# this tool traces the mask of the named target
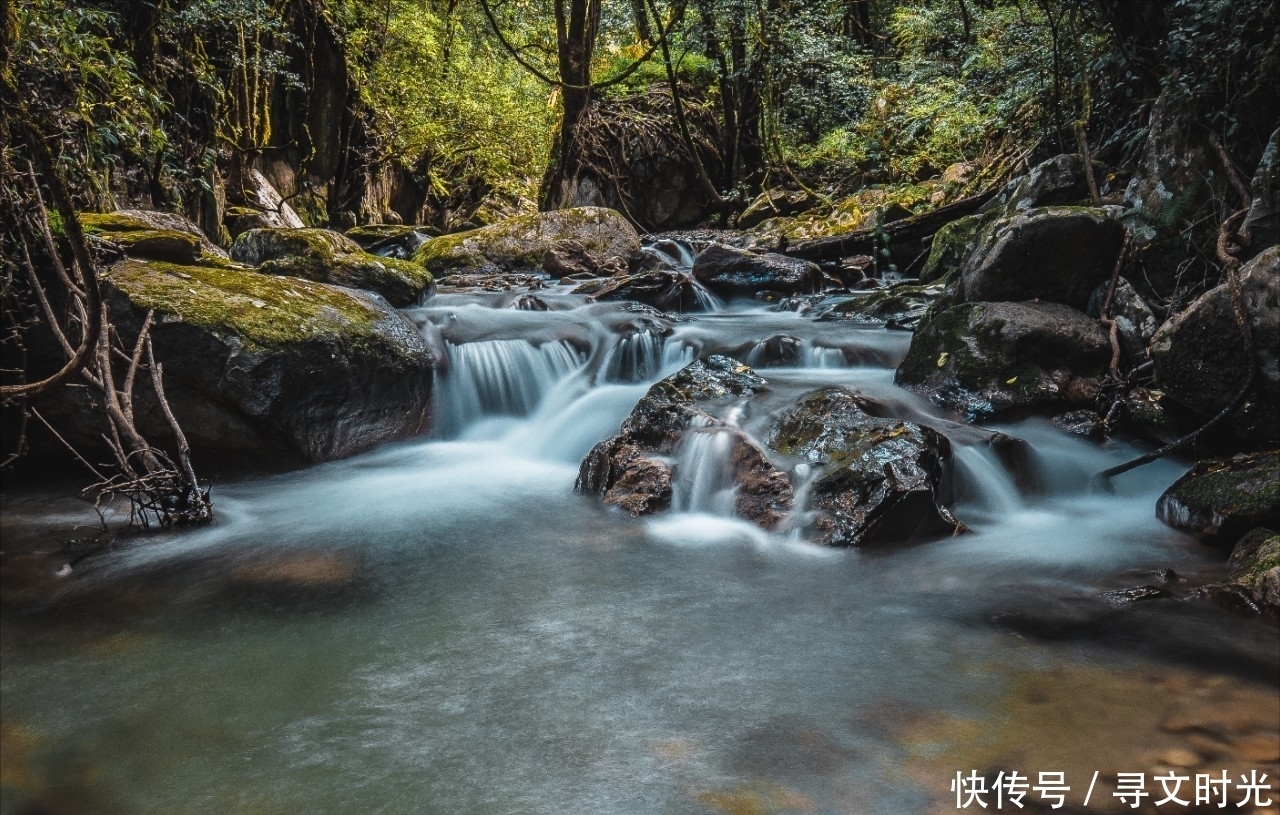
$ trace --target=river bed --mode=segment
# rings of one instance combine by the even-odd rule
[[[795,313],[740,306],[677,323],[665,338],[644,315],[553,290],[540,294],[548,311],[512,309],[512,295],[442,294],[411,314],[450,361],[436,383],[436,435],[305,470],[214,487],[216,524],[200,531],[145,539],[76,565],[77,589],[56,602],[2,616],[3,772],[0,812],[205,813],[906,813],[956,810],[954,774],[1063,771],[1077,812],[1094,771],[1103,773],[1087,810],[1132,811],[1113,793],[1117,774],[1181,766],[1186,774],[1277,770],[1267,740],[1280,740],[1276,629],[1189,600],[1117,605],[1099,599],[1103,592],[1156,582],[1167,567],[1191,581],[1221,576],[1223,556],[1160,524],[1153,504],[1187,462],[1162,461],[1119,478],[1111,495],[1091,488],[1092,474],[1139,452],[1131,443],[1078,440],[1037,419],[993,426],[1033,445],[1044,490],[1029,495],[964,444],[956,455],[969,485],[954,509],[975,533],[897,549],[833,550],[756,528],[695,500],[682,512],[646,519],[629,518],[573,490],[580,460],[593,444],[613,433],[651,383],[709,351],[768,361],[761,340],[785,334],[800,344],[787,365],[757,369],[773,389],[741,415],[742,428],[759,435],[778,407],[815,386],[837,383],[877,394],[927,422],[946,418],[891,382],[910,335],[874,326],[816,323]],[[27,496],[5,503],[6,534],[66,522],[66,503]]]

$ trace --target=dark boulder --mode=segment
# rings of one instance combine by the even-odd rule
[[[1234,548],[1228,562],[1229,574],[1227,581],[1201,586],[1195,593],[1198,597],[1232,610],[1259,614],[1273,622],[1280,622],[1280,534],[1270,529],[1260,527],[1252,530],[1240,539]]]
[[[853,322],[883,324],[889,328],[910,330],[916,327],[925,316],[930,306],[943,296],[945,289],[939,285],[918,285],[910,283],[899,283],[887,288],[858,293],[817,309],[816,320],[820,322],[848,321]]]
[[[1077,207],[1036,208],[994,222],[984,229],[973,248],[960,265],[958,286],[953,302],[979,302],[1039,300],[1068,305],[1083,311],[1091,293],[1114,269],[1123,242],[1124,228],[1115,213],[1108,209]]]
[[[970,419],[987,417],[1019,408],[1091,405],[1111,356],[1108,338],[1097,322],[1078,311],[1059,303],[966,303],[943,311],[915,331],[908,353],[895,374],[896,383]]]
[[[626,272],[627,265],[622,258],[616,256],[601,260],[591,253],[578,240],[564,240],[549,246],[543,256],[542,268],[552,276],[567,277],[590,277],[609,276]]]
[[[1258,526],[1280,529],[1280,449],[1266,452],[1235,456],[1234,458],[1202,461],[1167,489],[1157,502],[1157,516],[1166,524],[1192,535],[1204,542],[1223,547],[1233,546],[1245,532]]]
[[[994,215],[1005,218],[1037,208],[1073,204],[1085,201],[1090,195],[1082,158],[1077,152],[1055,156],[1038,164],[1025,175],[1012,179],[999,193],[980,208],[979,213],[984,216]]]
[[[932,429],[908,422],[871,416],[874,405],[857,393],[841,388],[827,388],[809,393],[777,421],[768,440],[769,447],[785,455],[798,457],[820,470],[809,490],[809,509],[816,511],[814,537],[824,545],[847,546],[902,542],[962,531],[963,527],[940,502],[938,493],[951,452],[947,438]]]
[[[419,264],[370,254],[364,251],[352,240],[339,233],[322,229],[252,229],[238,236],[230,251],[233,260],[255,266],[260,273],[295,277],[376,292],[394,306],[401,307],[415,304],[435,291],[432,274]]]
[[[766,529],[774,529],[792,507],[793,495],[790,480],[770,463],[766,455],[741,431],[725,425],[711,413],[716,407],[752,395],[767,384],[748,367],[726,357],[713,356],[697,361],[651,387],[622,425],[619,434],[596,445],[581,463],[576,489],[599,495],[606,504],[624,509],[635,516],[666,510],[671,506],[674,481],[681,477],[680,467],[698,464],[678,455],[689,433],[724,433],[727,440],[724,465],[735,488],[734,513]]]
[[[1248,250],[1256,255],[1280,242],[1280,127],[1272,132],[1251,183],[1252,201],[1249,211],[1241,227],[1241,234],[1247,233],[1252,240]]]
[[[693,265],[693,275],[701,283],[714,292],[728,296],[753,296],[762,291],[790,294],[813,292],[821,289],[823,280],[821,269],[815,263],[774,253],[759,255],[720,244],[713,244],[698,255]]]
[[[1251,324],[1254,343],[1254,360],[1247,359],[1245,342],[1235,320],[1233,298],[1226,282],[1207,292],[1162,326],[1152,340],[1150,351],[1158,386],[1168,397],[1196,415],[1208,418],[1218,413],[1236,397],[1249,377],[1251,363],[1255,369],[1254,393],[1230,421],[1242,437],[1257,446],[1280,443],[1280,369],[1277,364],[1280,345],[1280,247],[1273,247],[1244,265],[1239,271],[1244,310]]]
[[[411,437],[427,429],[434,362],[427,344],[414,325],[380,299],[347,289],[299,279],[265,275],[242,269],[211,266],[185,266],[130,260],[113,265],[103,276],[105,296],[123,341],[131,342],[149,309],[157,314],[151,335],[171,404],[198,458],[250,464],[297,465],[344,457],[389,440]],[[143,398],[139,408],[139,428],[145,435],[163,439],[169,432],[156,406]]]
[[[703,287],[689,275],[680,271],[655,269],[596,281],[589,281],[574,289],[575,294],[587,294],[599,301],[632,301],[642,303],[664,311],[687,312],[707,311],[712,300]]]

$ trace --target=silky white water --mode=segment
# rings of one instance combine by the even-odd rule
[[[835,551],[764,532],[732,517],[732,487],[720,465],[727,434],[703,427],[676,450],[676,512],[633,520],[572,489],[582,455],[617,428],[650,384],[706,352],[746,356],[771,337],[786,335],[810,351],[759,369],[771,387],[733,416],[742,431],[761,437],[775,413],[813,386],[839,384],[861,389],[923,422],[943,423],[938,411],[892,385],[892,369],[910,337],[880,329],[813,323],[796,314],[734,308],[665,329],[653,317],[550,292],[547,312],[508,308],[510,296],[440,296],[413,314],[448,361],[436,384],[436,434],[302,471],[214,488],[218,521],[209,529],[139,543],[80,565],[81,601],[2,617],[3,721],[21,739],[23,776],[0,793],[0,812],[17,813],[32,799],[66,811],[120,813],[704,813],[726,800],[805,801],[798,812],[920,812],[931,798],[930,782],[900,769],[915,748],[904,741],[911,718],[999,723],[1010,687],[1061,659],[1152,672],[1206,657],[1249,676],[1272,661],[1258,631],[1199,606],[1171,605],[1132,615],[1132,639],[1083,634],[1060,641],[1041,640],[1016,623],[1050,605],[1149,580],[1149,570],[1211,568],[1217,558],[1154,519],[1154,499],[1183,469],[1163,461],[1118,479],[1113,495],[1091,490],[1091,474],[1134,453],[1130,444],[1094,445],[1032,419],[1000,428],[1034,446],[1043,487],[1029,495],[983,450],[953,439],[965,484],[955,510],[976,532],[896,551]],[[349,569],[333,585],[252,578],[260,562],[296,562],[311,555]],[[35,505],[6,511],[9,524],[39,520]],[[913,710],[892,728],[877,724],[884,710]]]

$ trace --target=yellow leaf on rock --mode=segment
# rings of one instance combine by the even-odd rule
[[[949,357],[949,352],[942,352],[939,356],[936,363],[937,367],[941,368],[946,364]]]

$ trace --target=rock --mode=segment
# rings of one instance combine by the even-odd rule
[[[257,463],[266,460],[285,466],[341,458],[389,440],[411,437],[427,429],[434,360],[417,327],[378,298],[339,287],[234,268],[183,266],[129,259],[113,266],[103,275],[105,295],[123,340],[130,344],[149,308],[157,312],[152,338],[170,402],[198,458]],[[139,406],[139,428],[147,437],[167,438],[167,426],[154,408],[146,409],[144,399]]]
[[[988,417],[1014,409],[1035,407],[1091,404],[1110,359],[1108,337],[1096,321],[1067,306],[1054,303],[968,303],[942,311],[915,331],[908,353],[896,372],[895,382],[971,419]]]
[[[458,289],[471,289],[495,292],[542,289],[546,281],[543,276],[536,274],[518,274],[493,271],[497,267],[482,267],[481,273],[471,274],[452,274],[438,280],[440,286]]]
[[[564,241],[577,241],[596,261],[603,262],[612,257],[627,259],[639,249],[639,237],[629,222],[617,211],[596,207],[578,208],[516,216],[485,227],[435,238],[418,249],[413,259],[434,273],[473,268],[488,262],[507,269],[535,269],[541,266],[545,253],[552,245]]]
[[[1128,281],[1122,277],[1118,278],[1109,313],[1117,326],[1117,337],[1121,346],[1124,368],[1145,360],[1148,347],[1158,327],[1157,319],[1151,309]],[[1103,281],[1091,294],[1086,311],[1091,317],[1100,317],[1110,281]]]
[[[1259,613],[1274,621],[1280,621],[1280,533],[1259,526],[1241,538],[1234,548],[1228,562],[1229,579],[1225,582],[1202,587],[1196,592],[1201,597],[1228,607]]]
[[[1165,213],[1193,211],[1198,200],[1210,198],[1223,191],[1224,181],[1206,185],[1206,180],[1220,174],[1218,166],[1212,166],[1205,147],[1199,140],[1197,129],[1189,126],[1187,121],[1195,121],[1194,111],[1184,110],[1184,103],[1168,90],[1163,90],[1153,105],[1148,123],[1147,134],[1137,169],[1124,193],[1125,200],[1152,220],[1166,220]],[[1140,245],[1149,238],[1137,229],[1135,239]]]
[[[972,250],[984,225],[990,220],[987,216],[975,214],[949,222],[942,227],[934,234],[930,248],[930,253],[920,273],[919,279],[921,283],[948,282],[958,273],[962,263]]]
[[[260,273],[296,277],[376,292],[398,307],[413,305],[433,293],[435,287],[433,277],[420,264],[376,256],[365,252],[355,242],[339,233],[322,229],[254,229],[239,235],[230,253],[234,260],[254,266]]]
[[[794,499],[790,481],[768,461],[767,457],[743,432],[723,424],[708,411],[729,400],[747,397],[766,387],[766,383],[748,367],[724,356],[710,356],[653,385],[621,426],[619,434],[596,445],[582,461],[575,489],[601,496],[605,504],[624,509],[634,515],[650,514],[670,508],[675,480],[681,478],[679,450],[689,433],[722,433],[727,436],[724,464],[735,487],[735,514],[766,529],[774,529],[791,508]]]
[[[816,540],[829,546],[848,546],[904,542],[912,539],[961,532],[964,528],[939,501],[937,494],[950,453],[948,440],[932,429],[894,419],[876,418],[867,411],[872,405],[860,394],[841,388],[826,388],[808,393],[795,406],[778,419],[767,442],[770,448],[821,468],[809,491],[809,508],[819,513],[814,523]]]
[[[1124,228],[1112,211],[1100,208],[1072,207],[1035,208],[994,222],[985,228],[971,251],[960,264],[958,287],[952,302],[1020,301],[1038,299],[1084,310],[1090,294],[1113,270],[1123,242]]]
[[[980,214],[1006,218],[1038,208],[1079,203],[1089,199],[1089,191],[1082,158],[1077,152],[1055,156],[1037,165],[1025,175],[1013,179],[994,197],[985,203],[979,210]]]
[[[357,244],[361,249],[372,254],[402,260],[411,260],[414,252],[426,241],[440,234],[439,230],[432,227],[391,224],[384,224],[357,226],[346,230],[343,234]]]
[[[591,254],[579,241],[567,240],[550,245],[544,254],[542,260],[542,268],[553,276],[572,276],[581,275],[593,277],[606,276],[626,271],[626,265],[621,258],[612,257],[602,262]]]
[[[758,255],[720,244],[714,244],[697,255],[692,270],[695,278],[713,292],[729,296],[753,296],[763,290],[792,294],[819,291],[822,285],[821,269],[815,263],[774,253]]]
[[[186,232],[167,230],[138,230],[111,234],[110,240],[121,247],[129,257],[161,261],[180,264],[193,264],[198,262],[202,254],[200,239]]]
[[[1124,427],[1131,432],[1162,445],[1170,443],[1184,435],[1184,429],[1172,414],[1162,403],[1164,399],[1163,393],[1143,387],[1135,387],[1125,394],[1122,405]]]
[[[757,196],[737,218],[735,224],[738,229],[750,229],[770,218],[791,216],[808,210],[819,204],[819,199],[811,193],[802,191],[768,190]]]
[[[974,173],[981,169],[977,162],[959,162],[946,167],[941,176],[942,182],[946,184],[964,185],[972,179]]]
[[[1246,531],[1262,525],[1280,530],[1280,449],[1267,452],[1238,455],[1232,458],[1201,461],[1166,490],[1156,504],[1157,516],[1168,525],[1192,535],[1204,542],[1223,547],[1233,546]]]
[[[911,330],[922,320],[931,305],[944,294],[944,289],[939,285],[923,286],[907,283],[900,283],[887,288],[854,295],[818,309],[815,319],[822,322],[848,321],[866,323],[883,323],[889,328]]]
[[[1103,437],[1105,429],[1101,418],[1094,410],[1082,409],[1059,414],[1051,419],[1051,424],[1068,433],[1088,438],[1098,439]]]
[[[574,294],[588,294],[598,301],[633,301],[646,304],[663,311],[688,312],[698,312],[707,310],[711,301],[706,291],[689,275],[675,270],[653,270],[596,281],[590,281],[574,289]]]
[[[1251,190],[1253,197],[1249,211],[1241,227],[1241,232],[1250,234],[1252,241],[1249,252],[1256,255],[1280,242],[1280,127],[1272,132],[1251,183]]]
[[[108,213],[77,213],[82,227],[87,235],[102,235],[115,242],[120,242],[127,233],[144,232],[184,233],[194,237],[200,242],[200,256],[226,259],[227,253],[212,242],[196,224],[177,214],[147,210],[126,209]]]
[[[1208,418],[1218,413],[1238,395],[1250,372],[1245,343],[1236,324],[1230,290],[1225,282],[1204,294],[1158,329],[1150,346],[1157,386],[1170,398],[1196,415]],[[1256,446],[1280,443],[1280,366],[1277,361],[1280,345],[1280,247],[1273,247],[1244,265],[1239,271],[1245,311],[1251,323],[1255,349],[1253,364],[1257,372],[1253,394],[1230,421],[1240,435]]]
[[[296,212],[270,183],[260,171],[253,169],[247,175],[249,186],[245,191],[246,199],[260,211],[262,219],[266,222],[268,228],[304,228],[306,225]]]

